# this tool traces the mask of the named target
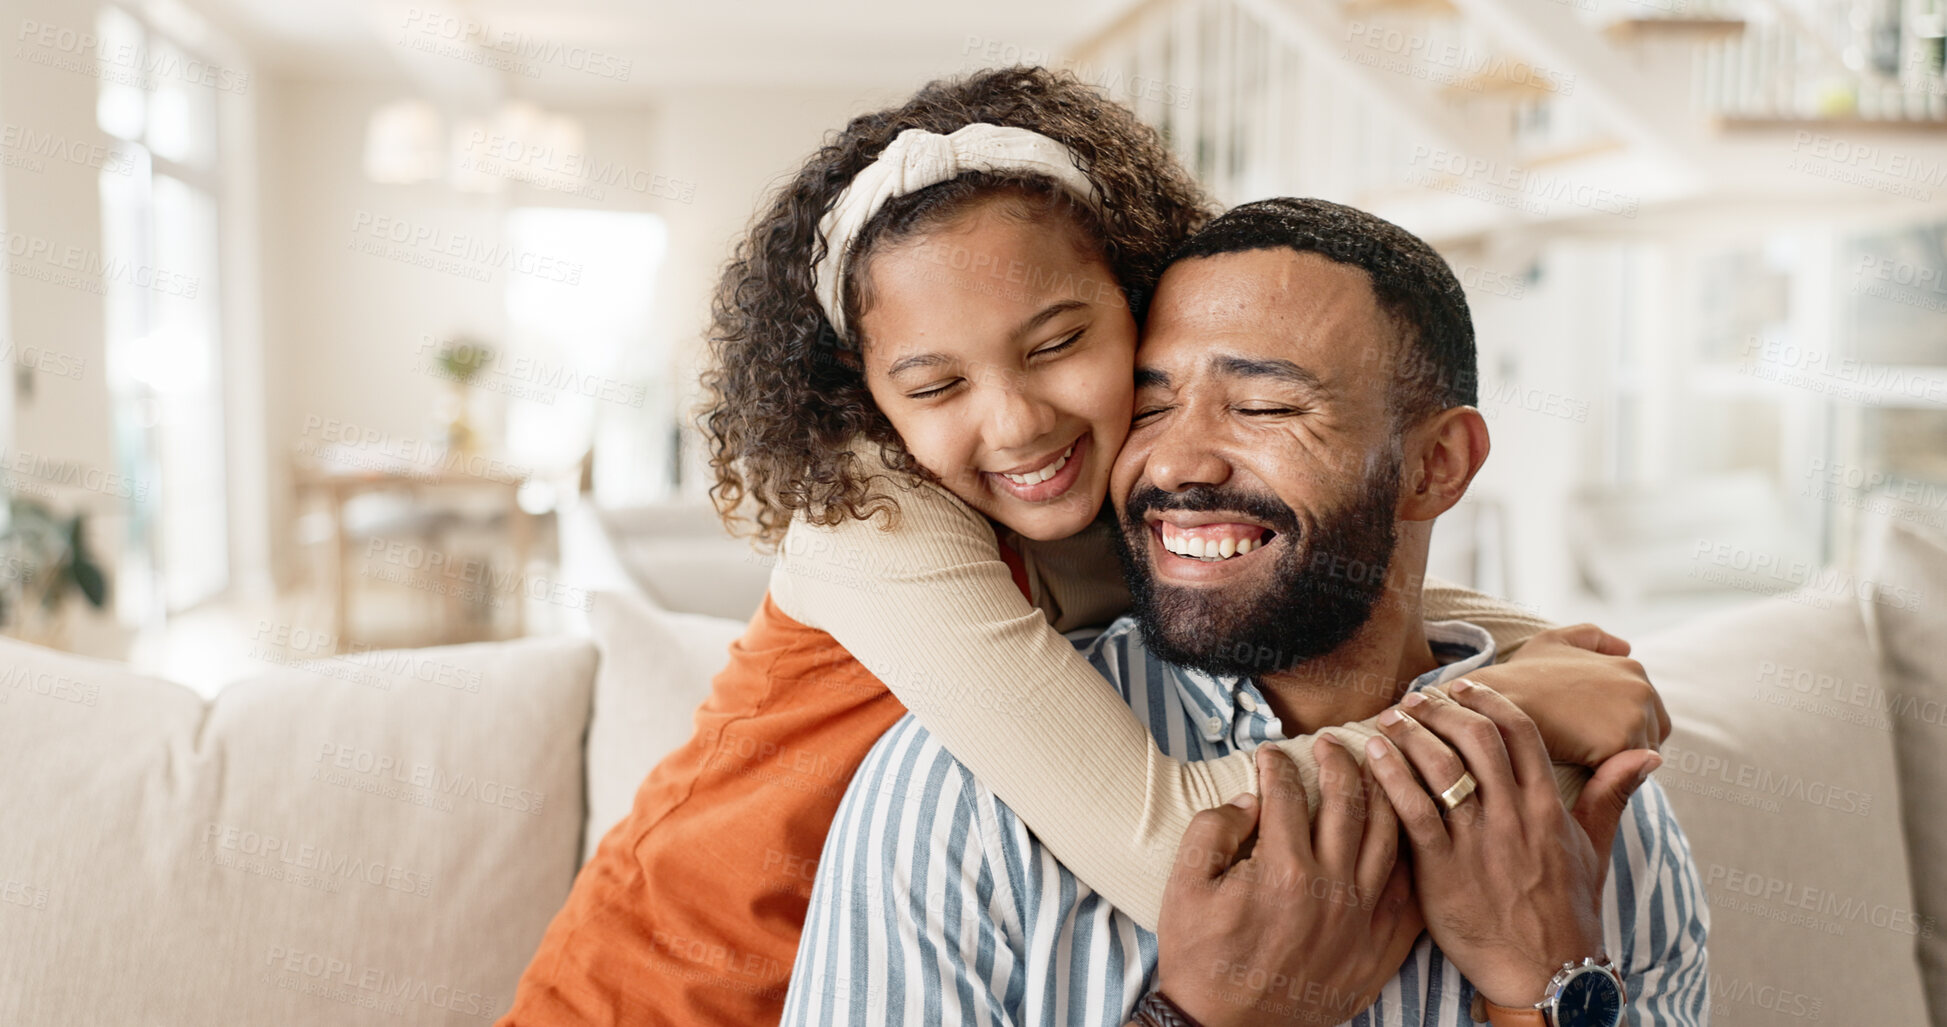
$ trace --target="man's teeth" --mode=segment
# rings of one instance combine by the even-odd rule
[[[1039,470],[1023,474],[1004,474],[1001,476],[1018,485],[1030,486],[1052,478],[1063,468],[1075,449],[1075,444],[1071,444],[1057,459]]]
[[[1192,558],[1215,561],[1246,554],[1265,544],[1263,539],[1241,538],[1208,539],[1165,531],[1162,535],[1163,544],[1167,550],[1177,555]]]

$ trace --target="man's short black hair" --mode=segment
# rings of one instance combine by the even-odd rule
[[[1411,425],[1448,407],[1477,404],[1477,378],[1474,330],[1463,289],[1446,262],[1426,242],[1390,222],[1355,208],[1311,198],[1274,198],[1238,205],[1214,220],[1180,246],[1171,261],[1262,249],[1287,248],[1301,253],[1316,252],[1334,261],[1366,270],[1380,309],[1396,326],[1402,345],[1390,398],[1399,425]]]

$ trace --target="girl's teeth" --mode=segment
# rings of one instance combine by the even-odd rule
[[[1010,481],[1019,485],[1030,486],[1052,478],[1063,468],[1073,452],[1076,445],[1072,444],[1058,459],[1040,470],[1023,474],[1002,474]]]

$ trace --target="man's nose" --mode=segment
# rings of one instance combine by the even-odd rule
[[[988,446],[994,450],[1003,451],[1028,447],[1054,430],[1059,419],[1055,408],[1028,389],[1013,382],[999,382],[990,387],[990,408],[987,420]]]
[[[1190,411],[1183,411],[1187,416],[1173,418],[1152,441],[1144,465],[1144,476],[1154,486],[1173,493],[1200,485],[1220,485],[1227,481],[1231,468],[1216,442],[1217,427]]]

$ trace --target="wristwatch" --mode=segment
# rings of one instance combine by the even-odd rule
[[[1486,1016],[1475,1015],[1476,1021],[1489,1023],[1493,1027],[1618,1027],[1623,1021],[1623,1008],[1627,1000],[1624,982],[1612,964],[1585,958],[1581,963],[1567,962],[1550,980],[1543,1000],[1531,1007],[1503,1007],[1476,995]]]

